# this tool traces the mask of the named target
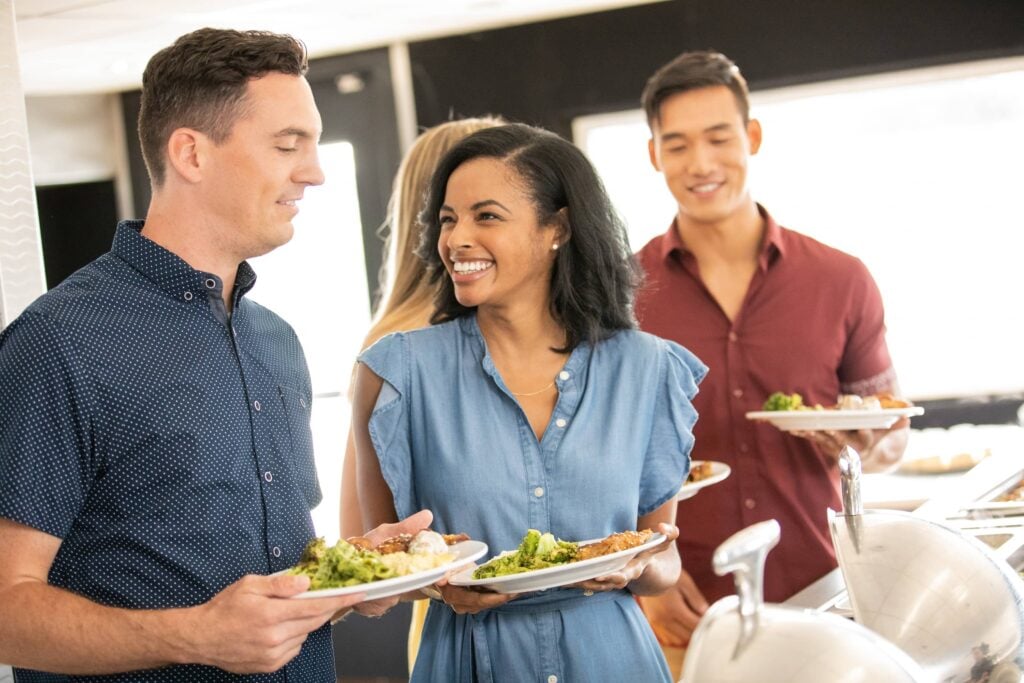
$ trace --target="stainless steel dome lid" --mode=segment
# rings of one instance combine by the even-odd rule
[[[850,621],[834,615],[763,603],[763,574],[765,558],[780,537],[780,527],[774,519],[750,526],[727,539],[716,551],[713,560],[714,569],[720,576],[733,571],[738,594],[718,600],[704,616],[694,634],[686,656],[681,682],[692,683],[859,683],[884,681],[888,683],[923,683],[927,680],[919,668],[906,654],[874,633]]]
[[[938,522],[902,512],[877,510],[863,511],[860,495],[860,457],[853,449],[845,448],[839,457],[844,509],[842,515],[829,510],[830,530],[855,620],[889,641],[913,658],[932,681],[1020,683],[1023,679],[1019,665],[1024,659],[1024,584],[1014,570],[978,540]]]

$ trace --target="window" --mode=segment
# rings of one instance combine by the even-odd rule
[[[751,114],[763,123],[764,142],[750,169],[752,194],[780,223],[862,258],[879,284],[886,306],[889,345],[906,395],[919,398],[1010,392],[1024,390],[1024,362],[1019,351],[1024,334],[1020,256],[1024,251],[1024,214],[1019,207],[1024,138],[1024,60],[1013,59],[907,72],[753,93]],[[647,150],[648,130],[641,110],[579,119],[573,127],[577,141],[594,161],[627,224],[634,249],[666,230],[676,209],[662,179],[650,166]]]
[[[289,243],[264,256],[250,260],[259,278],[250,296],[280,315],[292,325],[304,347],[313,383],[312,428],[317,468],[323,494],[322,502],[312,513],[317,533],[329,539],[338,539],[341,470],[351,409],[347,394],[354,360],[360,348],[370,319],[359,207],[356,191],[355,166],[352,144],[343,141],[320,145],[320,160],[326,180],[322,187],[308,188],[294,223],[295,235]]]

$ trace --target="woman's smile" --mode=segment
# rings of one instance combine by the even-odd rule
[[[452,266],[452,279],[455,284],[464,284],[478,280],[485,276],[494,266],[494,262],[486,260],[472,260],[470,261],[453,261]]]

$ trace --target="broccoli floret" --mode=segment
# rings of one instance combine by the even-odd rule
[[[557,543],[554,537],[551,533],[545,533],[540,536],[535,555],[541,558],[545,558],[557,547]]]
[[[478,579],[515,574],[574,561],[578,551],[578,544],[558,540],[550,533],[541,534],[538,530],[530,529],[515,552],[505,554],[491,560],[474,571],[473,578]]]
[[[541,540],[541,533],[537,530],[533,529],[529,529],[520,544],[517,550],[517,554],[521,557],[532,557],[536,555],[539,544]]]
[[[763,410],[768,411],[786,411],[799,410],[804,407],[802,396],[798,393],[786,394],[782,392],[775,392],[768,397],[763,406]]]

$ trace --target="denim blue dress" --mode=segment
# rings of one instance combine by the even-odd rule
[[[622,331],[595,345],[582,344],[575,348],[555,380],[559,396],[549,424],[539,443],[525,415],[496,370],[473,314],[441,325],[383,338],[359,357],[384,383],[368,427],[400,519],[424,507],[434,512],[434,528],[443,533],[463,532],[488,544],[491,554],[516,547],[529,527],[569,540],[590,539],[635,527],[637,518],[653,511],[672,498],[687,476],[696,413],[690,402],[707,369],[693,354],[676,344],[638,331]],[[670,675],[654,635],[629,591],[600,592],[587,597],[578,589],[562,588],[526,594],[497,608],[472,615],[458,615],[441,601],[430,604],[412,682],[535,682],[670,681]]]

